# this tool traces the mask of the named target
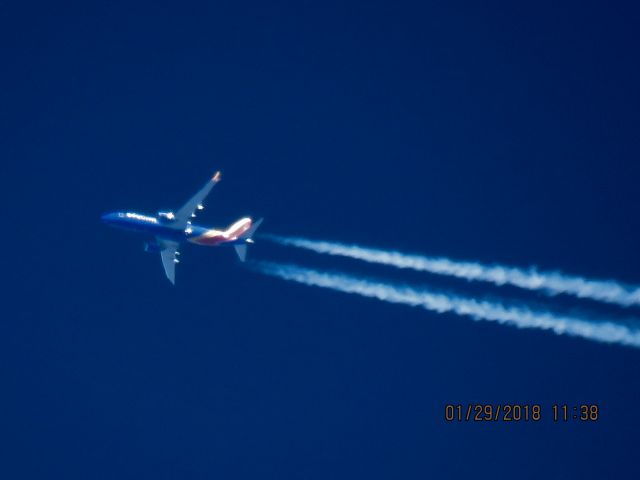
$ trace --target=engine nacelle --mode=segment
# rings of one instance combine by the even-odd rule
[[[175,220],[175,216],[173,212],[166,212],[160,211],[159,213],[158,211],[158,216],[161,221],[171,221]]]

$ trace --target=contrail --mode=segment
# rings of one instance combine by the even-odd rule
[[[319,241],[295,237],[284,237],[264,234],[263,238],[282,245],[293,246],[324,254],[347,257],[373,263],[388,265],[403,269],[410,269],[459,278],[471,281],[482,281],[499,285],[510,285],[529,290],[540,291],[550,295],[566,294],[581,298],[603,302],[625,307],[632,306],[640,306],[640,287],[622,284],[612,280],[592,280],[577,276],[573,276],[555,272],[539,272],[533,268],[525,269],[495,265],[485,265],[475,262],[462,262],[440,257],[429,257],[344,244],[335,242]]]
[[[533,328],[553,331],[559,335],[563,334],[606,343],[640,347],[640,330],[631,328],[623,324],[606,321],[595,321],[572,317],[558,316],[550,312],[536,312],[524,307],[505,306],[499,303],[477,300],[440,293],[372,281],[337,273],[328,273],[296,266],[269,262],[253,262],[251,267],[264,274],[311,286],[315,286],[377,299],[387,302],[419,307],[438,313],[452,313],[478,320],[493,321],[522,328]]]

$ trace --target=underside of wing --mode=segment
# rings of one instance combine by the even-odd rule
[[[178,243],[174,242],[166,242],[166,241],[159,244],[164,248],[160,251],[162,263],[164,268],[165,273],[167,277],[172,284],[175,284],[175,267],[178,262],[177,256],[179,255],[178,248]]]
[[[203,208],[202,203],[216,183],[220,182],[221,176],[220,172],[216,172],[216,174],[211,178],[207,184],[203,187],[175,213],[174,225],[179,228],[185,228],[192,217],[195,217],[195,211]]]

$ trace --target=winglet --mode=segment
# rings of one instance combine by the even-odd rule
[[[212,178],[212,181],[216,182],[216,183],[220,181],[221,179],[221,172],[219,171],[217,171]]]

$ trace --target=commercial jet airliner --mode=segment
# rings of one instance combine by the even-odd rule
[[[178,262],[180,244],[186,242],[207,246],[214,246],[227,245],[233,246],[241,261],[246,259],[247,245],[253,243],[252,236],[262,222],[262,218],[254,223],[251,218],[247,217],[239,219],[225,230],[221,230],[203,227],[192,224],[192,220],[195,216],[195,211],[203,209],[203,201],[212,189],[221,179],[220,171],[216,173],[209,182],[176,212],[158,212],[157,216],[150,216],[132,212],[115,212],[106,214],[101,217],[104,222],[110,225],[143,233],[149,236],[150,240],[145,243],[145,251],[160,253],[163,266],[168,279],[175,285],[175,266]]]

